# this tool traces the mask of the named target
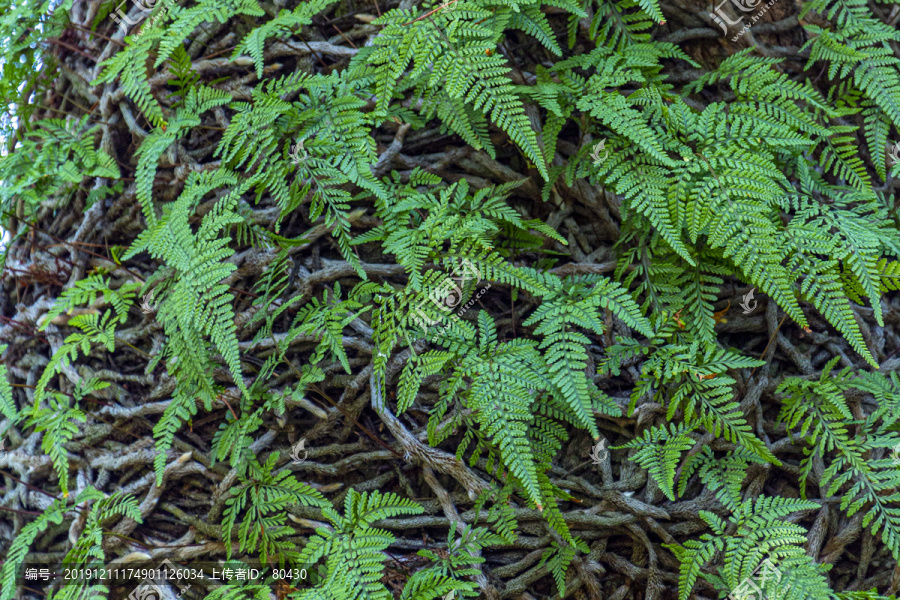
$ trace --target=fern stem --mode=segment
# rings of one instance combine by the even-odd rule
[[[416,22],[425,18],[429,18],[430,20],[431,15],[444,9],[457,2],[459,0],[451,0],[446,2],[440,6],[421,16],[413,20],[403,24],[405,26]]]
[[[124,344],[128,346],[148,359],[152,357],[147,353],[128,342],[116,336],[116,341]]]
[[[9,512],[13,512],[19,514],[40,516],[44,513],[33,511],[23,510],[0,506],[0,510]]]
[[[225,398],[223,393],[223,395],[219,395],[217,399],[221,400],[227,407],[236,421],[240,419],[238,417],[237,415],[231,406]]]

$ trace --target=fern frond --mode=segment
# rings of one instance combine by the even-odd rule
[[[612,448],[617,449],[631,448],[637,450],[630,458],[648,471],[665,495],[671,500],[675,501],[674,486],[674,481],[676,469],[681,457],[681,453],[693,447],[695,441],[689,434],[691,430],[688,426],[677,426],[670,423],[668,430],[664,425],[646,430],[642,438],[637,438],[624,445]]]

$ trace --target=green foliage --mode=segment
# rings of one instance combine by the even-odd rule
[[[298,564],[303,563],[292,541],[284,539],[294,531],[286,525],[287,517],[285,509],[291,505],[327,507],[324,497],[310,486],[299,481],[287,470],[272,473],[279,456],[275,451],[262,465],[252,457],[247,458],[247,474],[239,476],[240,488],[230,488],[231,497],[227,501],[222,523],[229,559],[232,553],[232,533],[239,516],[244,512],[238,531],[239,552],[259,552],[262,563],[276,560],[281,566],[287,561]]]
[[[373,46],[364,49],[356,55],[350,69],[374,78],[378,114],[387,116],[390,104],[401,89],[412,88],[422,98],[424,118],[438,116],[444,124],[476,149],[483,149],[492,156],[496,154],[487,134],[486,115],[509,135],[542,176],[547,176],[546,160],[511,79],[505,58],[494,52],[506,29],[519,29],[534,37],[552,53],[560,56],[561,52],[538,0],[519,0],[515,3],[460,0],[452,11],[410,10],[392,9],[373,23],[383,27]],[[558,0],[552,3],[582,17],[587,16],[575,3],[567,0]]]
[[[238,476],[221,521],[228,550],[298,566],[325,561],[323,581],[292,598],[345,600],[391,598],[381,579],[392,534],[372,526],[379,519],[423,512],[418,503],[389,494],[348,492],[342,516],[313,488],[277,466],[278,452],[261,462],[250,450],[261,430],[335,370],[354,375],[361,353],[345,344],[348,328],[372,333],[371,368],[383,376],[399,347],[408,352],[396,395],[397,412],[425,410],[429,445],[456,441],[456,455],[487,473],[492,487],[475,501],[476,514],[490,503],[485,526],[451,524],[445,551],[420,551],[432,564],[409,575],[401,599],[479,597],[474,577],[483,547],[514,544],[521,504],[540,509],[553,540],[540,559],[563,596],[569,567],[589,547],[569,530],[560,505],[573,500],[553,471],[566,442],[585,432],[596,440],[608,417],[623,417],[621,407],[596,381],[638,367],[627,417],[638,416],[638,435],[620,446],[672,502],[700,485],[714,494],[731,516],[700,513],[711,531],[672,549],[681,563],[680,598],[686,599],[701,575],[725,596],[771,556],[784,576],[770,591],[772,599],[875,598],[874,592],[835,593],[802,547],[808,532],[785,517],[819,506],[806,500],[744,496],[749,465],[781,465],[761,427],[741,408],[737,372],[765,364],[726,347],[716,332],[719,298],[737,281],[752,285],[802,328],[810,327],[810,303],[871,366],[876,366],[851,304],[869,304],[878,326],[886,327],[881,296],[900,289],[900,242],[883,150],[900,127],[899,33],[861,0],[813,0],[803,5],[833,23],[830,28],[807,23],[809,65],[826,64],[829,82],[790,77],[779,60],[740,50],[680,89],[666,79],[668,63],[703,68],[675,44],[651,40],[651,29],[664,18],[658,0],[455,0],[452,7],[427,2],[381,12],[352,58],[315,73],[299,60],[291,73],[272,79],[265,57],[273,41],[295,36],[328,12],[351,17],[333,0],[311,0],[284,11],[253,0],[171,2],[100,65],[93,85],[118,85],[151,126],[148,136],[136,136],[134,187],[145,227],[125,255],[109,250],[117,267],[145,252],[162,266],[141,285],[97,271],[63,290],[40,329],[66,315],[71,332],[42,370],[31,405],[17,409],[7,368],[0,363],[0,414],[37,430],[67,498],[70,466],[66,448],[89,416],[81,401],[110,385],[68,367],[117,348],[116,328],[125,324],[139,289],[154,291],[155,319],[165,335],[145,374],[162,362],[176,384],[153,430],[157,484],[183,425],[227,396],[228,410],[213,438],[211,460],[227,462]],[[34,98],[46,91],[34,64],[54,65],[44,42],[62,37],[72,1],[33,10],[0,0],[1,91],[7,108],[0,127],[15,150],[0,159],[0,210],[25,221],[77,199],[87,205],[122,194],[126,180],[96,135],[112,124],[81,119],[31,119]],[[779,419],[806,454],[798,469],[801,495],[811,481],[833,495],[900,559],[900,474],[885,452],[899,441],[900,387],[896,374],[833,372],[834,360],[816,381],[788,376],[777,389],[784,402]],[[548,273],[568,238],[555,227],[563,184],[601,187],[621,228],[615,276]],[[530,177],[494,186],[476,178],[449,181],[418,166],[389,174],[379,158],[384,130],[437,128]],[[86,490],[74,502],[95,501],[66,562],[102,558],[102,521],[113,516],[140,517],[134,500]],[[360,280],[295,292],[300,253],[323,233]],[[216,22],[236,31],[229,67],[249,69],[240,89],[209,81],[196,53],[197,32]],[[238,263],[273,256],[256,283],[249,324],[271,347],[261,361],[243,361],[236,328]],[[10,567],[70,508],[63,498],[21,529],[3,565],[1,600],[11,597]],[[182,145],[200,135],[214,147],[210,168],[186,168],[174,201],[163,201],[156,182],[161,169],[184,167]],[[286,508],[319,507],[329,522],[298,552]],[[406,275],[406,285],[370,280],[360,256],[388,255]],[[540,176],[548,221],[524,218],[512,197],[527,191]],[[513,317],[512,337],[500,337],[507,318],[468,309],[490,289]],[[269,587],[238,583],[213,590],[212,599],[270,598]],[[525,74],[508,48],[533,44],[542,62]],[[872,395],[878,407],[863,420],[855,417],[844,394]],[[644,423],[637,407],[651,401],[664,408],[666,422]],[[278,235],[280,223],[296,224],[298,214],[314,228],[292,239]],[[276,209],[274,228],[255,222],[251,202]],[[567,21],[569,50],[589,38],[587,50],[564,54],[556,14]],[[151,76],[166,63],[170,75],[167,99]],[[69,390],[50,388],[60,373],[84,377]],[[724,440],[723,447],[696,447],[704,432]],[[439,391],[434,405],[420,391],[434,383]],[[725,92],[728,102],[705,102],[710,91]],[[111,5],[102,3],[94,28],[108,16]],[[99,599],[109,591],[97,585],[84,592]]]
[[[133,100],[152,124],[165,127],[167,122],[160,103],[153,97],[147,69],[148,62],[158,67],[181,47],[185,38],[201,23],[216,21],[223,24],[236,14],[259,16],[264,14],[254,0],[230,0],[223,2],[212,0],[200,0],[195,7],[185,8],[173,3],[164,13],[166,21],[171,21],[164,28],[155,22],[153,27],[141,29],[140,35],[126,37],[126,47],[102,63],[103,69],[91,85],[113,82],[118,77],[127,96]],[[155,61],[150,61],[151,54],[155,49]]]
[[[403,590],[400,600],[423,600],[444,596],[452,591],[454,598],[477,597],[479,593],[474,583],[462,578],[477,575],[481,572],[473,566],[486,562],[480,555],[481,549],[488,545],[502,544],[506,541],[502,536],[494,533],[487,528],[471,526],[459,528],[457,522],[452,522],[446,540],[447,551],[443,553],[438,553],[428,549],[419,551],[418,555],[429,559],[435,563],[430,567],[417,571],[409,580]]]
[[[190,85],[187,90],[179,90],[182,98],[174,119],[164,128],[155,128],[147,137],[135,153],[139,160],[136,172],[136,181],[137,197],[141,204],[144,216],[148,224],[156,224],[157,214],[152,204],[151,197],[158,161],[176,141],[188,134],[192,128],[200,125],[202,113],[230,102],[230,95],[224,92],[201,86],[197,87]],[[189,64],[182,63],[175,71],[190,84]],[[187,57],[183,52],[175,52],[175,59]]]
[[[78,407],[78,403],[87,395],[94,391],[105,389],[110,384],[92,379],[77,383],[72,394],[72,406],[68,395],[61,393],[54,393],[48,397],[48,407],[38,407],[37,403],[31,417],[25,425],[34,426],[37,432],[44,432],[41,447],[43,451],[49,455],[60,479],[60,486],[64,495],[68,497],[68,456],[64,444],[72,440],[78,433],[78,427],[75,421],[86,422],[87,416]]]
[[[812,600],[836,598],[823,574],[824,567],[815,563],[805,553],[802,546],[806,541],[807,532],[804,527],[785,521],[785,517],[794,512],[819,508],[817,503],[793,499],[761,496],[754,501],[743,501],[726,520],[709,511],[700,511],[700,516],[712,530],[713,534],[705,533],[696,540],[689,540],[682,546],[663,544],[675,553],[681,563],[678,600],[687,600],[698,576],[702,576],[719,590],[728,593],[740,586],[769,557],[782,574],[781,578],[770,577],[761,585],[764,592],[779,600]],[[718,552],[724,556],[724,562],[716,574],[700,571]]]
[[[599,276],[546,280],[551,291],[538,309],[522,324],[526,326],[538,324],[533,333],[544,336],[539,348],[545,350],[545,357],[553,386],[557,388],[557,393],[577,417],[579,426],[587,428],[596,441],[600,437],[592,417],[593,407],[592,399],[599,398],[600,409],[611,415],[621,415],[618,406],[601,392],[586,376],[588,356],[586,348],[590,343],[589,338],[577,331],[578,326],[601,336],[605,330],[599,310],[609,309],[629,326],[649,336],[652,332],[649,324],[627,292],[617,284]]]
[[[875,267],[877,274],[872,283],[877,289],[877,293],[880,295],[888,291],[895,291],[900,290],[900,261],[891,261],[883,258],[877,262]],[[841,278],[844,292],[855,302],[862,304],[862,297],[867,291],[851,270],[845,268],[841,274]]]
[[[42,329],[46,329],[50,322],[64,313],[71,314],[76,309],[82,306],[93,307],[101,295],[104,303],[111,304],[116,314],[110,322],[122,324],[126,321],[129,308],[133,305],[136,295],[136,291],[142,286],[134,282],[126,282],[115,290],[111,289],[110,284],[103,271],[99,271],[76,282],[74,286],[63,291],[43,320]]]
[[[168,81],[167,83],[178,88],[176,92],[168,95],[166,99],[176,96],[180,98],[178,104],[182,106],[191,90],[196,90],[200,79],[200,75],[193,71],[190,57],[181,45],[175,49],[171,58],[171,71],[175,78]]]
[[[228,286],[219,282],[234,270],[235,266],[222,260],[232,254],[227,245],[231,238],[219,236],[227,226],[238,221],[238,217],[232,212],[240,193],[246,189],[246,184],[238,187],[221,199],[203,219],[195,236],[189,222],[195,203],[207,193],[219,186],[237,185],[236,179],[225,174],[192,172],[186,183],[185,190],[177,201],[165,207],[163,216],[141,234],[123,259],[127,259],[142,251],[148,251],[152,257],[162,260],[176,271],[173,285],[167,287],[165,295],[154,298],[158,301],[157,317],[164,325],[169,339],[168,354],[179,357],[176,369],[187,378],[202,385],[207,381],[208,358],[202,336],[208,336],[227,364],[239,389],[246,391],[241,374],[235,332],[234,317]]]
[[[84,527],[76,542],[63,560],[64,568],[90,568],[104,563],[106,557],[103,548],[104,522],[114,517],[125,517],[135,520],[138,524],[142,522],[140,509],[134,497],[119,493],[97,499],[90,508]],[[58,594],[54,595],[55,600],[105,600],[109,594],[109,588],[95,580],[84,581],[78,580],[62,586]]]
[[[542,436],[544,442],[553,445],[559,443],[555,436],[562,432],[533,429],[536,396],[530,389],[545,390],[551,386],[546,367],[536,349],[536,343],[524,339],[502,344],[497,339],[493,322],[485,312],[479,311],[479,334],[469,330],[465,337],[448,337],[447,343],[450,347],[450,352],[429,351],[423,355],[425,363],[438,356],[450,372],[442,385],[442,402],[431,413],[430,424],[439,422],[451,406],[457,406],[461,399],[464,406],[472,411],[472,416],[458,416],[462,423],[477,426],[479,440],[471,460],[475,461],[483,449],[489,452],[489,470],[497,453],[512,477],[519,481],[528,498],[540,509],[546,502],[542,494],[530,431]],[[398,394],[399,398],[415,398],[424,373],[413,369],[416,363],[410,362],[404,370]],[[457,455],[462,456],[468,445],[468,437],[458,448]],[[488,447],[486,438],[491,438],[493,443]]]
[[[667,406],[666,419],[670,421],[680,412],[685,424],[691,430],[701,425],[710,433],[740,446],[766,462],[780,464],[763,442],[755,436],[732,396],[735,380],[725,374],[726,370],[760,366],[762,362],[708,344],[678,340],[679,337],[692,337],[688,334],[662,335],[671,324],[664,324],[659,333],[652,339],[649,347],[640,346],[634,340],[620,339],[619,344],[609,349],[610,357],[603,367],[610,371],[616,371],[615,363],[630,355],[647,353],[641,372],[642,376],[632,392],[630,411],[634,411],[637,400],[643,397],[649,397]],[[671,446],[661,455],[669,461],[675,458],[676,449],[685,442],[678,437],[685,432],[659,428],[644,442],[666,441]],[[664,467],[650,460],[652,450],[641,455],[648,464],[657,464],[657,482],[663,490],[672,490],[672,482],[662,474],[671,472],[672,463]]]
[[[363,312],[369,309],[355,299],[340,300],[341,291],[339,283],[336,283],[332,292],[325,291],[321,302],[314,297],[296,313],[292,327],[282,343],[286,345],[297,337],[304,335],[321,336],[321,341],[310,359],[310,364],[316,364],[321,360],[326,350],[341,363],[347,373],[351,373],[347,355],[343,346],[342,331]]]
[[[405,267],[410,277],[410,287],[418,292],[421,288],[421,279],[424,275],[423,268],[427,262],[448,262],[450,258],[487,261],[500,255],[500,251],[492,253],[494,243],[499,243],[499,234],[512,230],[541,239],[528,233],[533,230],[565,244],[564,238],[540,221],[524,219],[503,200],[516,187],[516,183],[486,187],[469,195],[470,186],[464,179],[443,189],[422,191],[423,186],[434,187],[441,180],[417,168],[410,175],[408,183],[402,183],[398,173],[392,174],[392,180],[384,180],[398,200],[394,202],[377,204],[377,215],[384,223],[355,239],[354,244],[381,241],[386,252],[396,255],[397,262]],[[512,269],[521,279],[509,281],[526,289],[543,289],[542,284]],[[491,277],[479,270],[479,275]]]
[[[64,559],[64,565],[74,568],[78,565],[100,562],[104,560],[105,555],[102,547],[103,535],[103,522],[115,516],[124,516],[141,523],[141,513],[135,498],[121,493],[116,493],[110,496],[103,496],[96,500],[91,507],[85,522],[84,528],[73,546]]]
[[[345,189],[348,184],[359,186],[383,202],[387,193],[371,173],[371,166],[377,159],[369,127],[372,119],[361,110],[367,104],[361,97],[362,84],[342,71],[342,75],[312,76],[299,73],[254,88],[252,103],[240,102],[231,104],[236,113],[215,152],[230,169],[247,171],[248,182],[257,189],[257,199],[267,190],[282,208],[281,218],[297,209],[311,192],[310,219],[314,221],[324,216],[324,223],[338,243],[343,257],[356,266],[359,261],[351,249],[350,224],[359,213],[351,213],[349,203],[355,198]],[[288,133],[295,140],[302,140],[308,157],[297,164],[287,157],[292,144],[282,140]],[[301,93],[295,102],[284,101],[282,95]]]
[[[3,565],[0,569],[0,600],[9,600],[14,597],[16,589],[16,572],[18,565],[22,563],[30,546],[38,536],[52,524],[59,525],[62,521],[67,499],[56,499],[42,514],[22,528],[12,543],[7,554]]]
[[[563,242],[558,234],[538,220],[525,220],[502,201],[514,185],[488,187],[469,195],[469,184],[463,181],[435,191],[421,188],[434,186],[440,181],[432,175],[414,169],[408,183],[402,183],[396,173],[383,183],[398,200],[390,203],[376,202],[376,213],[384,224],[357,238],[357,244],[379,241],[408,272],[408,285],[400,291],[385,286],[366,290],[377,305],[372,318],[375,339],[379,349],[375,364],[379,370],[398,343],[423,337],[422,328],[442,322],[445,330],[458,331],[457,335],[466,335],[463,330],[472,331],[470,327],[456,315],[449,314],[455,307],[470,306],[477,286],[481,286],[481,294],[494,282],[510,285],[533,294],[545,294],[549,292],[543,276],[533,270],[516,267],[507,258],[517,250],[514,244],[508,244],[500,235],[506,232],[527,243],[541,244],[540,234]],[[450,276],[441,271],[428,269],[431,265],[443,267]]]
[[[13,201],[22,206],[18,213],[25,217],[30,217],[48,196],[61,195],[65,198],[78,188],[85,177],[101,177],[117,179],[121,176],[119,169],[114,160],[102,150],[95,149],[95,134],[102,128],[99,124],[88,127],[88,116],[78,120],[46,119],[30,124],[28,129],[16,135],[20,143],[16,151],[0,157],[0,179],[5,183],[0,188],[0,210],[8,211],[16,206]]]
[[[67,324],[80,328],[82,332],[77,332],[70,335],[65,339],[63,344],[52,356],[35,388],[34,401],[32,415],[36,414],[40,404],[46,395],[46,389],[52,377],[64,368],[70,365],[77,357],[79,352],[89,357],[93,344],[102,344],[109,353],[115,350],[115,330],[117,323],[123,320],[124,315],[114,317],[111,311],[105,311],[102,315],[95,312],[77,315],[71,318]],[[49,324],[48,320],[45,325]]]
[[[13,396],[12,387],[9,380],[8,371],[5,363],[0,362],[0,414],[11,420],[15,420],[17,416],[18,412]],[[9,345],[0,345],[0,357],[4,354]]]
[[[681,457],[681,453],[693,447],[695,440],[689,435],[690,430],[684,426],[678,427],[670,423],[668,430],[664,425],[645,431],[642,438],[637,438],[622,446],[613,448],[633,448],[637,450],[630,458],[646,469],[669,499],[675,500],[674,488],[675,472]]]
[[[884,179],[884,163],[881,159],[889,123],[900,130],[900,60],[892,52],[890,42],[900,40],[900,32],[894,27],[875,18],[865,4],[857,1],[835,0],[815,0],[804,3],[801,18],[810,12],[816,12],[835,22],[834,29],[825,29],[813,24],[803,23],[804,28],[812,34],[802,49],[809,49],[809,65],[820,61],[827,64],[829,78],[852,76],[843,87],[847,95],[854,95],[853,105],[858,103],[865,116],[865,138],[879,174]]]
[[[126,516],[142,523],[139,509],[134,498],[118,494],[108,497],[89,485],[73,499],[70,507],[68,496],[56,499],[36,518],[25,525],[10,546],[0,572],[0,600],[10,600],[14,597],[16,589],[16,571],[23,564],[29,548],[39,535],[45,531],[52,525],[60,525],[68,511],[93,501],[81,535],[67,555],[65,561],[69,565],[83,564],[91,557],[102,559],[104,555],[101,542],[101,524],[110,517],[119,516]],[[56,598],[74,600],[85,589],[78,585],[70,585]],[[88,586],[87,593],[99,592],[109,593],[105,586]]]
[[[590,413],[581,416],[577,411],[582,405],[572,405],[569,391],[557,384],[552,371],[556,363],[552,353],[541,355],[537,342],[521,338],[502,343],[497,339],[494,321],[483,311],[479,311],[477,331],[464,322],[440,336],[428,336],[433,341],[446,347],[446,351],[430,350],[411,359],[401,374],[398,395],[399,409],[404,410],[411,406],[425,377],[441,373],[440,400],[431,410],[428,427],[429,441],[433,446],[442,442],[460,425],[466,429],[456,453],[461,459],[473,441],[477,441],[468,461],[474,465],[483,453],[487,454],[486,470],[496,474],[501,466],[506,473],[500,473],[501,480],[510,480],[542,512],[550,525],[570,544],[574,541],[559,512],[558,501],[569,499],[568,494],[551,483],[546,470],[568,436],[565,424],[586,427],[583,416],[593,418],[594,404],[590,405]],[[596,298],[585,302],[611,302],[618,297],[612,289],[613,294],[604,299]],[[605,405],[597,404],[607,412],[619,409],[608,400]],[[602,284],[593,292],[603,294]]]
[[[514,512],[510,503],[510,499],[514,491],[514,485],[508,481],[504,486],[500,487],[493,485],[488,489],[479,494],[475,501],[474,508],[476,515],[476,525],[485,505],[490,502],[491,506],[488,510],[484,521],[491,524],[491,528],[496,532],[502,542],[506,544],[512,544],[517,538],[515,531],[518,525]],[[479,537],[484,537],[485,533],[478,533]]]
[[[716,492],[717,499],[729,509],[734,510],[741,501],[741,494],[749,463],[766,464],[761,458],[739,446],[734,450],[721,457],[716,457],[713,452],[707,445],[697,454],[689,456],[685,462],[679,483],[678,494],[683,495],[691,476],[696,472],[704,485],[712,491]]]
[[[383,553],[395,538],[390,532],[371,526],[375,521],[401,515],[420,514],[423,508],[410,500],[376,491],[359,493],[351,489],[345,498],[343,516],[330,507],[323,509],[323,515],[332,524],[331,528],[318,528],[296,560],[300,564],[312,565],[324,559],[326,569],[322,582],[314,588],[304,590],[295,596],[298,600],[357,600],[361,598],[376,600],[392,600],[392,595],[380,581],[387,556]],[[434,572],[429,576],[420,578],[413,596],[416,600],[430,600],[455,589],[467,589],[459,582],[455,582]]]
[[[140,235],[124,258],[129,258],[145,250],[174,270],[174,276],[163,285],[164,292],[154,296],[157,307],[157,318],[163,325],[168,341],[157,359],[170,359],[167,364],[170,373],[177,381],[173,400],[154,429],[158,452],[155,463],[157,481],[161,481],[167,451],[178,428],[196,412],[196,400],[201,399],[208,411],[218,394],[213,377],[212,349],[217,350],[228,367],[238,389],[247,394],[240,366],[232,300],[228,285],[220,282],[236,268],[233,264],[223,261],[233,252],[227,247],[231,237],[221,235],[229,226],[241,220],[234,211],[239,195],[249,187],[248,183],[239,183],[234,175],[220,172],[192,172],[179,199],[164,207],[162,218],[150,220],[150,226]],[[189,222],[197,201],[219,185],[236,186],[230,193],[221,198],[205,216],[195,234]]]
[[[224,23],[236,15],[261,16],[265,14],[256,1],[252,0],[198,0],[194,6],[188,7],[183,7],[173,3],[165,13],[169,22],[162,31],[160,38],[159,50],[153,65],[156,69],[175,52],[176,48],[182,46],[185,40],[200,24],[213,22]],[[142,37],[148,33],[141,31]]]
[[[547,564],[556,583],[560,598],[564,596],[566,587],[565,583],[566,573],[570,564],[575,557],[578,551],[585,553],[589,552],[589,548],[580,540],[576,540],[576,544],[561,544],[555,541],[552,542],[550,547],[546,549],[542,555],[539,565]]]
[[[13,420],[27,416],[26,426],[34,426],[36,432],[43,432],[41,447],[50,457],[58,476],[63,494],[68,498],[68,482],[69,460],[64,444],[74,439],[79,432],[76,422],[86,422],[87,416],[79,407],[79,402],[93,393],[107,388],[110,384],[92,377],[78,380],[70,393],[47,389],[54,375],[68,366],[81,354],[89,358],[94,344],[100,344],[109,352],[115,351],[115,327],[126,321],[129,308],[132,304],[138,284],[126,283],[114,291],[101,271],[82,279],[74,286],[64,291],[45,317],[40,329],[49,327],[52,320],[65,313],[70,314],[81,305],[95,306],[100,297],[114,308],[101,313],[92,307],[68,320],[68,324],[82,330],[68,335],[46,365],[34,391],[34,401],[29,410],[16,411],[4,366],[0,372],[0,411]],[[46,399],[46,406],[41,405]]]
[[[844,489],[840,507],[850,516],[865,509],[862,525],[874,535],[881,529],[881,538],[896,559],[900,558],[900,473],[894,459],[888,456],[874,461],[871,454],[881,448],[892,448],[900,442],[895,426],[900,418],[900,383],[895,373],[890,378],[878,373],[862,373],[853,378],[850,367],[836,373],[831,372],[839,358],[834,358],[823,370],[819,379],[808,381],[794,377],[784,380],[777,391],[785,396],[779,420],[787,425],[789,432],[796,432],[808,445],[803,449],[806,456],[800,464],[801,493],[805,496],[807,483],[816,459],[824,459],[831,453],[831,459],[821,477],[820,484],[830,496]],[[862,422],[855,419],[843,395],[853,389],[875,393],[879,396],[880,410]]]
[[[3,0],[0,4],[0,50],[2,73],[0,80],[0,97],[2,101],[2,116],[0,120],[0,136],[4,140],[10,139],[21,124],[30,122],[35,106],[31,101],[31,95],[40,80],[44,68],[51,68],[56,64],[54,53],[49,50],[46,40],[61,35],[69,20],[68,12],[74,4],[73,0],[58,2],[47,0],[40,2],[20,2],[13,0]],[[1,179],[6,187],[7,179],[4,175]]]
[[[326,10],[326,9],[337,0],[312,0],[299,4],[293,11],[281,10],[277,17],[256,28],[245,36],[237,46],[232,54],[231,61],[246,52],[253,58],[258,78],[263,78],[263,49],[265,42],[268,38],[285,35],[294,29],[310,23],[313,16]]]
[[[153,96],[145,66],[152,49],[157,46],[162,34],[157,30],[153,30],[138,37],[130,36],[126,38],[126,46],[124,50],[117,53],[103,63],[103,70],[91,84],[111,83],[118,77],[122,86],[127,94],[144,114],[150,123],[156,126],[165,125],[166,121],[160,104]]]
[[[734,102],[709,104],[702,111],[688,105],[657,77],[660,57],[686,58],[672,45],[650,43],[625,46],[621,51],[604,48],[556,64],[551,71],[560,80],[552,99],[537,98],[549,111],[562,106],[564,116],[579,108],[598,122],[591,134],[609,138],[608,158],[594,165],[588,163],[590,146],[585,145],[567,170],[556,172],[571,186],[575,177],[588,176],[623,196],[628,228],[622,243],[637,243],[623,258],[623,264],[641,261],[643,272],[629,275],[650,280],[642,289],[658,310],[684,310],[700,339],[712,340],[712,300],[725,275],[736,274],[775,300],[802,328],[808,326],[798,300],[807,299],[846,337],[855,350],[874,365],[841,287],[841,263],[854,274],[881,323],[877,284],[879,258],[886,253],[897,254],[898,240],[857,156],[849,128],[832,123],[854,111],[848,108],[834,108],[808,83],[795,83],[774,69],[775,61],[738,53],[687,87],[689,93],[714,84],[726,84],[736,93]],[[848,181],[848,185],[829,185],[810,164],[810,153],[820,152],[823,168]],[[606,90],[627,85],[640,86],[630,97]],[[784,173],[798,175],[804,195],[800,197]],[[828,203],[809,200],[813,194],[828,198]],[[789,211],[795,214],[785,222],[778,213]],[[573,69],[591,69],[587,79]],[[667,289],[677,293],[652,298]]]

